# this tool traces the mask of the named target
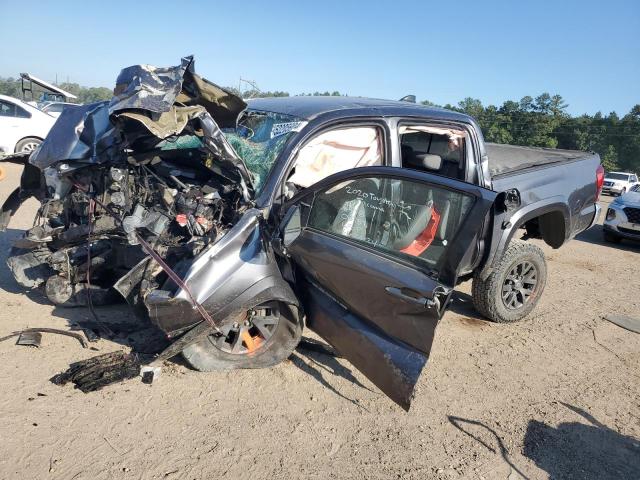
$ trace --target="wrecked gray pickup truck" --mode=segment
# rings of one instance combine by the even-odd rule
[[[27,197],[35,196],[41,203],[34,226],[14,245],[8,263],[18,282],[28,288],[42,288],[51,302],[67,306],[104,304],[114,300],[115,291],[134,307],[140,319],[156,325],[172,342],[159,359],[181,354],[197,370],[268,367],[287,358],[301,339],[303,324],[319,334],[393,400],[408,410],[418,377],[428,359],[437,323],[450,303],[458,279],[476,272],[480,303],[491,297],[502,309],[482,312],[498,321],[514,321],[530,312],[544,288],[545,262],[539,249],[506,250],[515,229],[523,226],[558,246],[595,220],[597,156],[544,155],[579,166],[569,193],[574,193],[566,231],[550,230],[556,218],[537,217],[554,211],[529,208],[527,192],[515,190],[509,180],[484,179],[479,175],[487,166],[473,157],[487,158],[476,122],[464,115],[400,102],[339,97],[244,100],[196,75],[192,57],[186,57],[178,67],[133,66],[120,72],[112,101],[65,109],[41,146],[28,158],[17,155],[6,160],[25,164],[20,186],[2,206],[1,228]],[[538,189],[532,197],[546,199]],[[531,189],[536,183],[524,174]]]

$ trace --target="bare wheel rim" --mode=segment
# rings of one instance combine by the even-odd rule
[[[209,340],[214,347],[226,353],[236,355],[244,355],[253,354],[265,348],[268,342],[273,335],[280,321],[280,312],[276,303],[270,303],[251,309],[240,316],[234,321],[220,327],[221,333],[209,336]]]
[[[24,153],[30,153],[34,151],[38,146],[40,142],[31,141],[26,143],[22,146],[21,152]]]
[[[528,261],[524,261],[514,265],[505,278],[502,287],[501,295],[504,306],[510,310],[515,310],[523,308],[531,299],[535,292],[539,277],[538,270],[534,263]]]

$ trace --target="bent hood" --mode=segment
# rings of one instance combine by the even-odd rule
[[[109,101],[73,107],[64,110],[40,147],[30,158],[30,163],[43,170],[59,162],[72,161],[79,163],[100,164],[107,163],[123,156],[127,150],[138,153],[162,147],[162,142],[175,145],[181,142],[207,149],[213,156],[212,168],[219,170],[226,178],[252,186],[252,176],[243,161],[226,139],[220,128],[234,127],[240,114],[246,107],[246,103],[237,95],[195,74],[193,56],[183,57],[179,66],[161,68],[145,65],[136,65],[123,69],[117,78],[113,98]]]

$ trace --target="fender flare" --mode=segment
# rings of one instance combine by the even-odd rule
[[[495,267],[502,257],[503,252],[507,249],[516,231],[527,222],[542,215],[553,212],[561,212],[564,219],[564,237],[566,241],[568,235],[571,230],[570,225],[570,211],[565,197],[561,196],[554,196],[541,201],[530,204],[516,211],[510,218],[504,221],[510,223],[506,228],[502,227],[501,233],[494,233],[492,244],[488,257],[480,273],[481,279],[486,279],[493,271]],[[495,228],[500,228],[497,224]]]

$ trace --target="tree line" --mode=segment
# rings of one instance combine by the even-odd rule
[[[508,100],[500,106],[490,105],[484,106],[480,100],[469,97],[455,105],[447,104],[441,107],[471,115],[478,121],[486,141],[500,143],[528,146],[593,151],[599,154],[607,171],[619,170],[640,172],[640,104],[635,105],[628,113],[621,117],[615,112],[603,114],[572,116],[567,112],[567,104],[561,96],[544,93],[536,97],[526,96],[518,101]],[[102,87],[86,87],[66,82],[60,83],[59,87],[77,96],[79,104],[111,99],[112,90]],[[0,77],[0,94],[21,98],[22,93],[19,79]],[[260,91],[255,89],[238,92],[236,88],[226,87],[243,98],[264,97],[289,97],[289,91]],[[319,96],[342,96],[339,91],[315,92],[298,95]],[[432,106],[439,106],[425,99],[422,104]],[[39,93],[34,91],[34,98],[38,98]]]
[[[525,96],[519,101],[506,101],[499,107],[493,105],[483,106],[479,99],[467,98],[454,105],[444,105],[445,108],[467,113],[477,119],[486,141],[517,145],[589,151],[598,152],[606,171],[620,170],[640,173],[640,104],[636,104],[621,118],[615,111],[605,115],[599,112],[593,115],[570,116],[567,112],[567,105],[561,96],[544,93],[536,97]],[[427,100],[422,104],[431,104]]]

